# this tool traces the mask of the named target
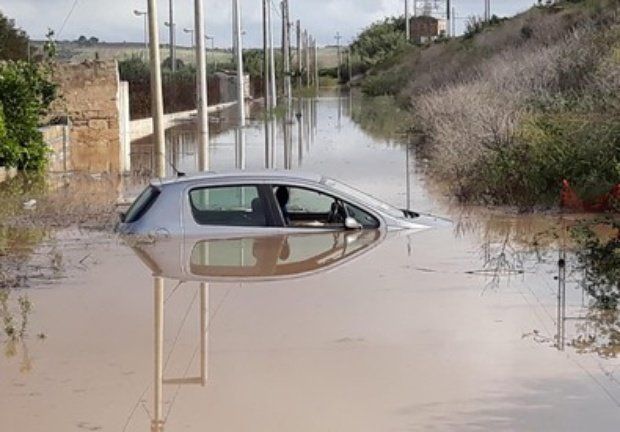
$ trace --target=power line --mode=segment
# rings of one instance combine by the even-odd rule
[[[74,0],[74,1],[67,15],[63,21],[63,22],[58,33],[57,38],[59,39],[67,23],[75,9],[77,5],[79,0]]]
[[[277,7],[274,0],[271,0],[270,2],[272,11],[280,18],[282,19],[281,13],[280,12],[279,7]]]

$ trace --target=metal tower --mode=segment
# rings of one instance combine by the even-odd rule
[[[450,0],[414,0],[413,3],[414,11],[414,15],[419,16],[431,16],[440,19],[448,19],[450,14]]]

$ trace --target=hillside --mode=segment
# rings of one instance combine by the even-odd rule
[[[78,63],[88,59],[93,59],[96,55],[102,60],[124,60],[132,58],[134,56],[144,56],[146,51],[143,43],[128,42],[120,43],[114,43],[100,42],[93,44],[82,43],[66,41],[58,41],[58,57],[61,61]],[[337,64],[337,48],[331,46],[327,47],[319,48],[319,63],[322,68],[334,68]],[[230,63],[232,60],[232,53],[227,49],[222,49],[216,48],[215,50],[207,49],[207,61],[210,63]],[[194,50],[186,46],[177,46],[177,57],[186,64],[194,64]],[[169,56],[169,49],[167,45],[161,45],[161,58],[164,59]],[[32,44],[42,51],[43,41],[37,41]]]
[[[429,45],[398,50],[369,72],[363,84],[363,91],[370,95],[392,94],[412,111],[410,128],[420,136],[420,144],[431,160],[431,172],[453,194],[462,200],[471,202],[525,206],[558,204],[563,181],[567,180],[583,201],[592,201],[609,191],[620,179],[620,3],[615,0],[574,0],[534,8],[514,18],[470,26],[469,32],[460,38],[436,42]]]

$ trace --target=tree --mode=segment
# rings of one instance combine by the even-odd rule
[[[354,52],[359,55],[362,61],[369,65],[375,65],[381,62],[391,55],[402,50],[407,44],[405,32],[405,19],[401,17],[397,18],[392,17],[375,23],[364,30],[358,36],[351,47]]]
[[[23,30],[16,28],[14,20],[8,18],[0,12],[0,60],[24,60],[28,58],[28,53],[29,39],[27,35]]]
[[[0,64],[0,104],[3,108],[5,133],[0,138],[0,166],[16,167],[22,169],[41,169],[45,167],[48,151],[47,145],[43,141],[41,133],[38,129],[40,117],[45,113],[56,96],[57,88],[50,80],[50,70],[44,65],[29,63],[22,61],[9,61]]]
[[[87,43],[88,41],[87,37],[83,35],[80,35],[78,39],[77,38],[77,43],[81,45],[83,45]]]

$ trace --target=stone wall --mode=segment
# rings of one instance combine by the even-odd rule
[[[60,64],[54,78],[60,87],[61,99],[54,104],[53,113],[59,116],[67,116],[70,127],[70,150],[68,164],[74,171],[101,172],[117,172],[121,169],[120,146],[119,109],[118,105],[119,83],[118,69],[116,61],[87,61],[80,64]]]

